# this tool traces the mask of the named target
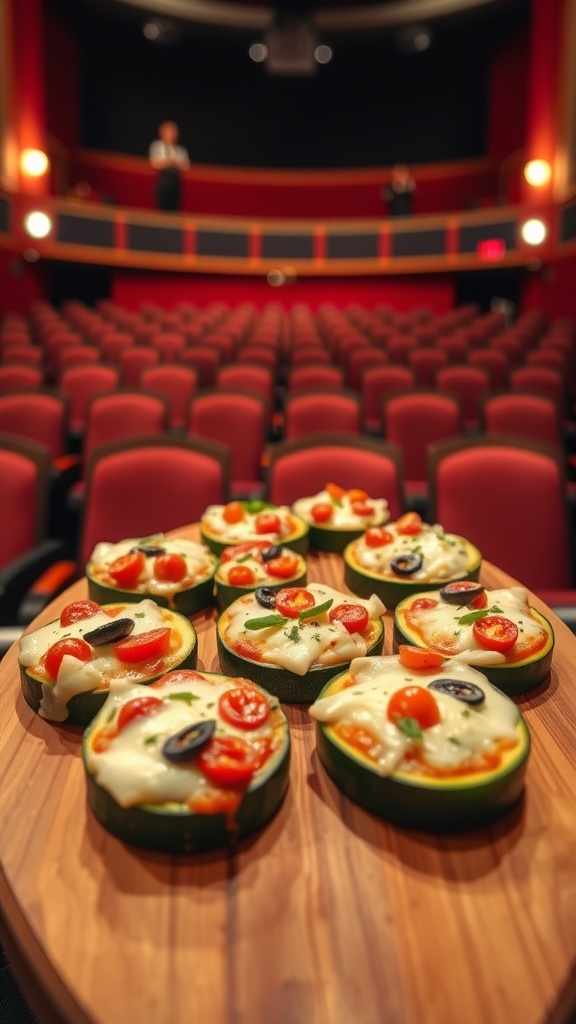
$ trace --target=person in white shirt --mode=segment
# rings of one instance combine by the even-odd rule
[[[177,124],[172,121],[165,121],[159,127],[158,133],[159,138],[150,144],[149,153],[150,164],[157,172],[156,186],[155,190],[157,208],[162,210],[176,211],[180,209],[181,201],[181,173],[189,168],[190,164],[186,148],[178,144],[179,132]]]

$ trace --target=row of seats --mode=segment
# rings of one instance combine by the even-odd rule
[[[452,439],[429,446],[427,467],[431,520],[441,522],[447,530],[465,535],[482,550],[484,557],[522,581],[571,621],[576,604],[576,594],[572,589],[572,556],[568,526],[564,467],[556,449],[499,435],[471,440]],[[190,438],[145,437],[102,447],[89,466],[81,545],[76,565],[65,562],[62,582],[81,574],[94,544],[101,539],[115,540],[169,530],[200,517],[206,505],[229,500],[230,452],[223,446]],[[49,455],[42,446],[0,435],[0,471],[3,482],[3,529],[0,539],[0,616],[14,615],[14,608],[24,605],[23,619],[38,608],[26,598],[36,573],[52,563],[59,552],[56,541],[46,541],[46,505],[50,471]],[[321,434],[307,440],[278,443],[270,450],[265,497],[283,505],[322,488],[328,478],[336,479],[346,488],[361,486],[369,493],[387,498],[394,519],[406,508],[400,451],[396,444],[337,434]]]

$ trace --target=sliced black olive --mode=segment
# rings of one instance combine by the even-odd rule
[[[129,636],[133,631],[135,627],[134,620],[127,618],[119,618],[103,624],[84,634],[84,640],[94,647],[105,645],[119,641]]]
[[[275,609],[276,605],[276,591],[270,587],[258,587],[255,592],[255,596],[258,603],[263,607],[269,609]]]
[[[472,581],[457,581],[445,585],[440,591],[440,595],[445,602],[460,606],[464,606],[472,602],[483,593],[485,588],[479,583]]]
[[[139,552],[149,557],[161,555],[166,553],[166,549],[164,547],[144,544],[139,544],[130,549],[130,553]]]
[[[445,693],[469,705],[476,706],[482,704],[485,698],[485,694],[481,688],[472,683],[447,677],[443,677],[435,680],[428,684],[428,688],[434,690]]]
[[[192,756],[198,753],[210,740],[216,728],[216,720],[203,720],[188,726],[173,735],[166,740],[162,749],[163,756],[168,760],[175,763],[179,763],[187,760]]]
[[[397,575],[404,576],[408,576],[413,574],[419,570],[422,566],[422,556],[408,551],[407,553],[396,556],[390,563],[391,568]]]
[[[274,559],[282,555],[283,549],[280,545],[273,545],[268,548],[262,551],[262,558],[264,562]]]

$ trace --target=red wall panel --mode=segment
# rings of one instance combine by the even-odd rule
[[[168,309],[181,301],[192,302],[202,307],[218,300],[233,305],[248,301],[260,308],[271,302],[277,302],[287,308],[302,301],[315,310],[322,302],[330,302],[342,308],[351,303],[359,303],[369,308],[379,304],[389,304],[402,311],[421,306],[427,306],[440,315],[454,306],[454,281],[446,275],[397,278],[303,279],[280,288],[272,288],[264,279],[227,276],[181,275],[118,272],[113,275],[110,298],[133,310],[145,301],[156,303]]]

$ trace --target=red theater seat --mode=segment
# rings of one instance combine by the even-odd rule
[[[283,436],[285,440],[293,440],[303,437],[308,437],[312,434],[333,431],[359,435],[361,431],[361,408],[358,398],[352,394],[339,394],[312,392],[290,395],[285,402]]]
[[[190,404],[187,426],[189,435],[215,441],[227,446],[231,452],[230,485],[233,498],[259,495],[263,487],[261,466],[264,449],[268,434],[269,408],[265,397],[254,394],[219,391],[219,392],[195,397]]]
[[[142,372],[140,379],[141,386],[148,391],[162,395],[169,402],[169,425],[172,430],[183,430],[186,426],[189,403],[198,386],[198,377],[196,371],[190,368],[178,365],[159,365],[146,368]]]

